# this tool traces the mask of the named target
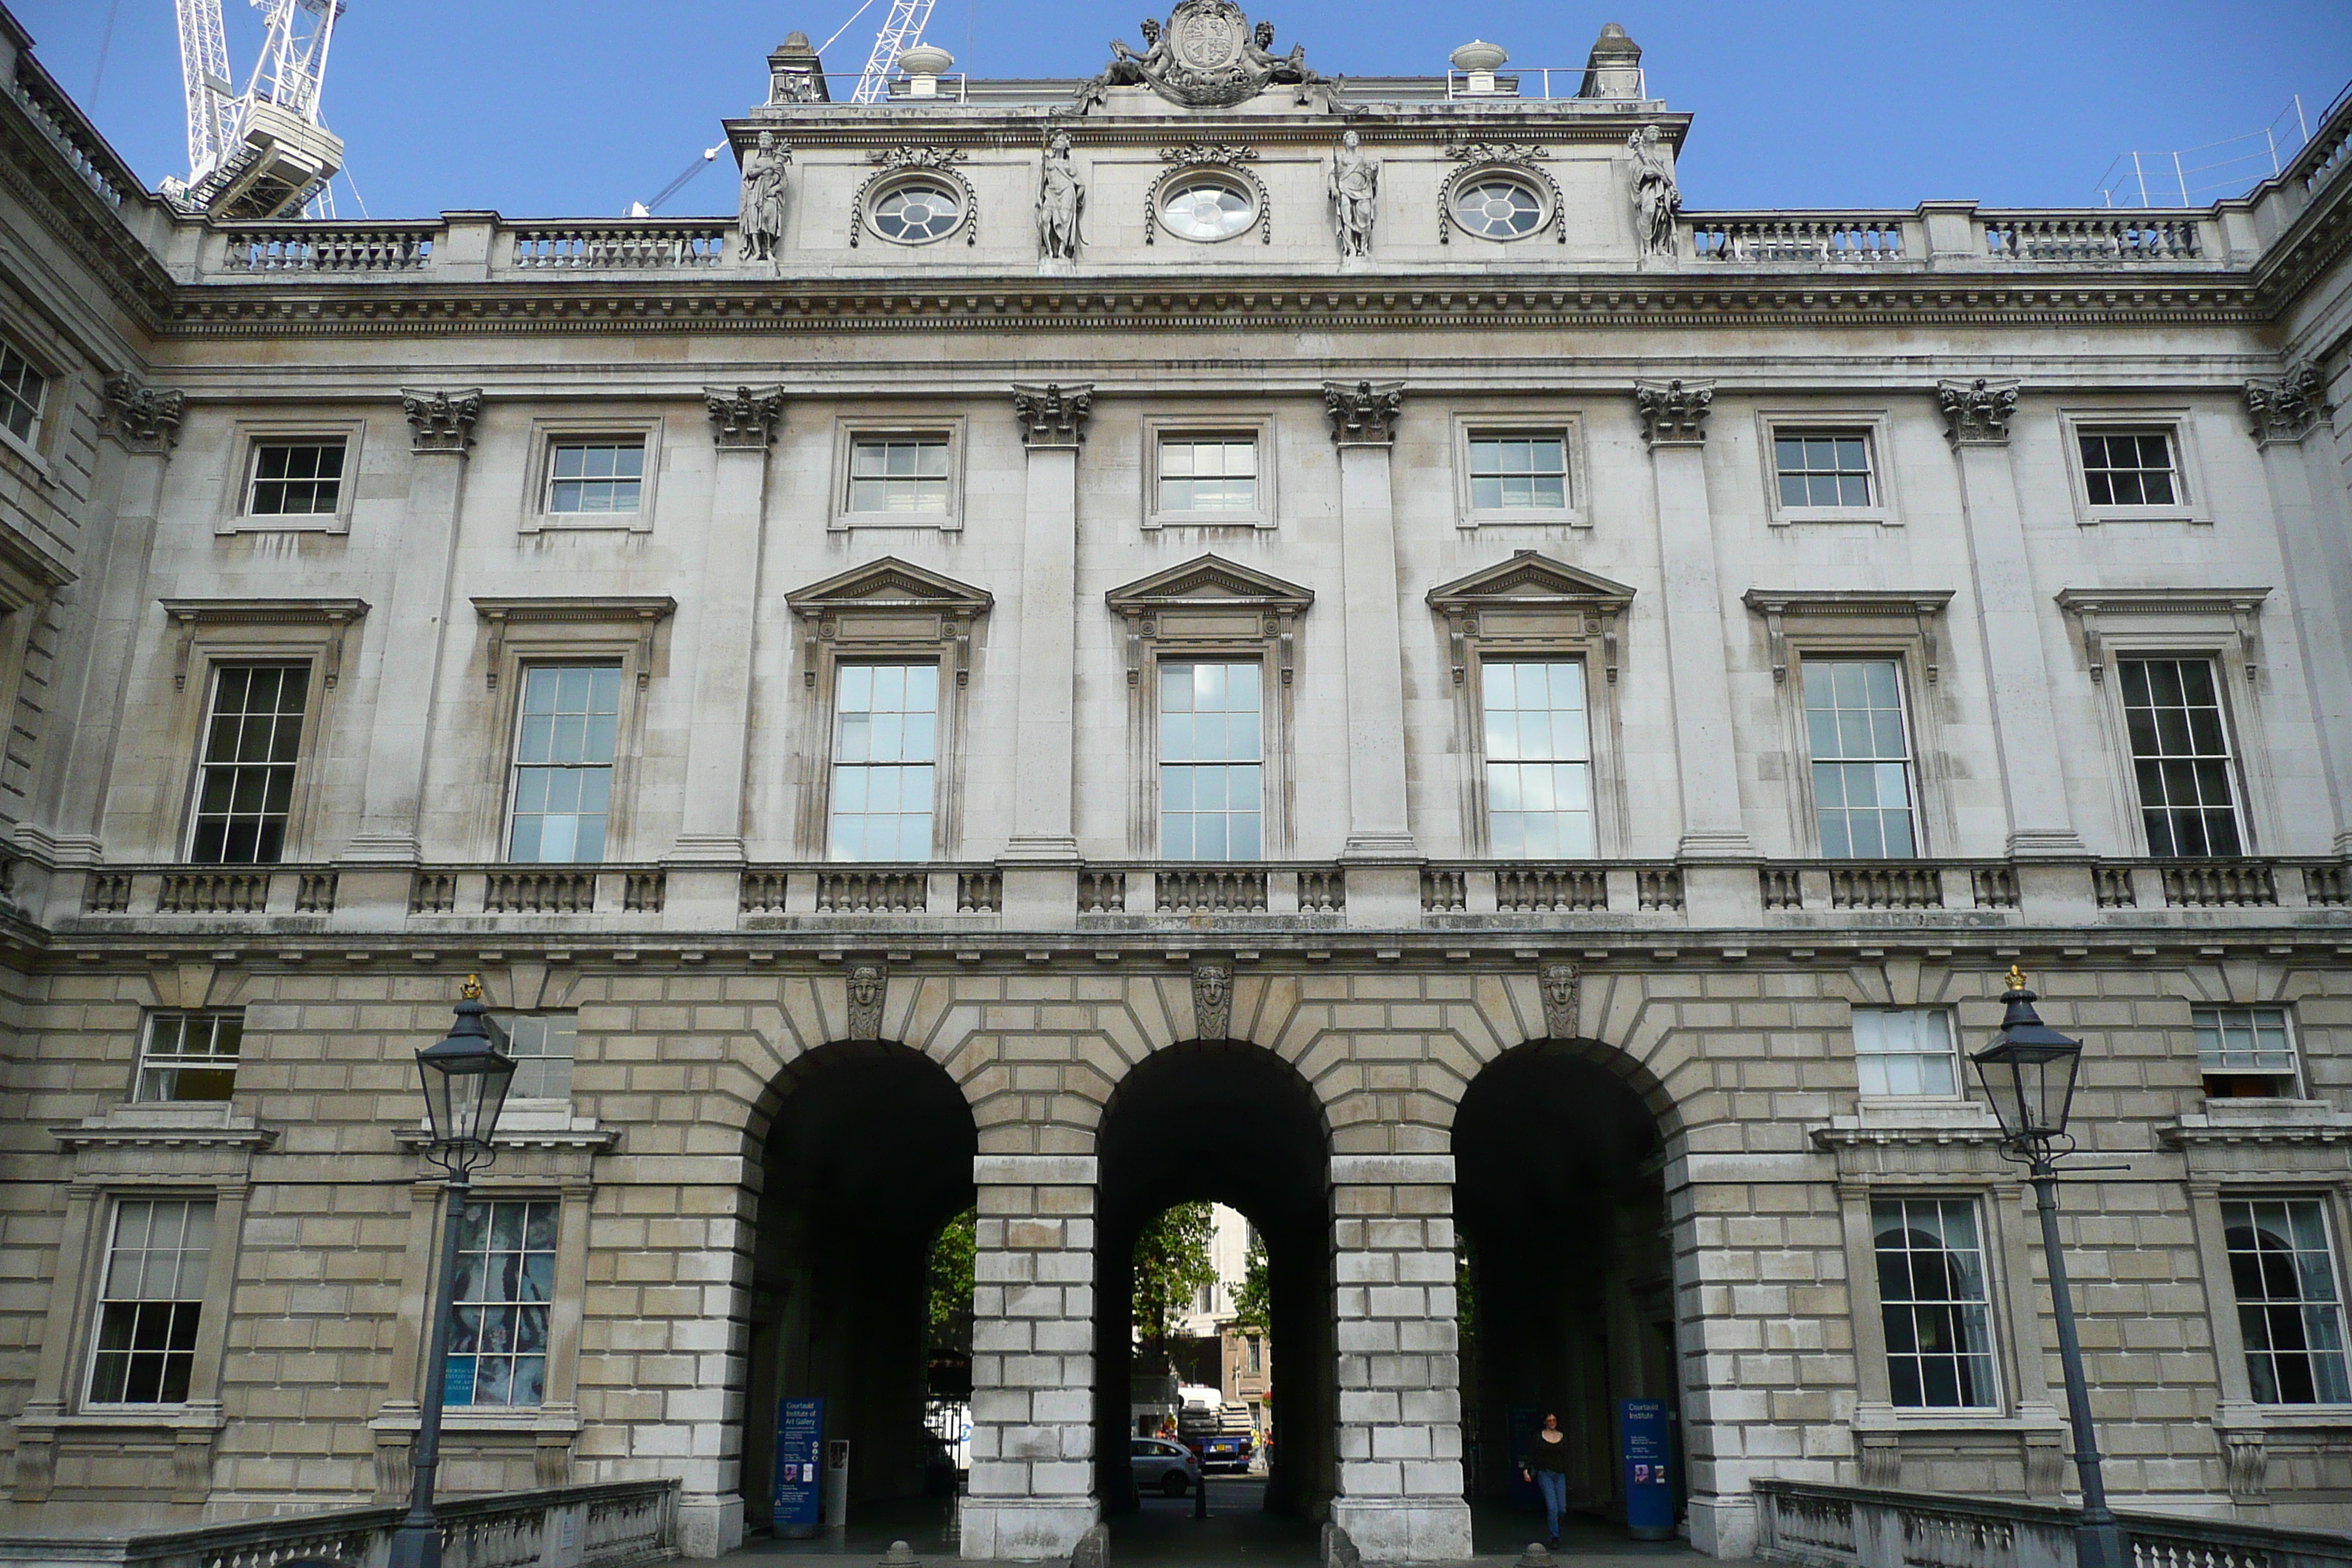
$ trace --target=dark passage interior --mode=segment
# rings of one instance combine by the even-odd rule
[[[1294,1069],[1261,1047],[1236,1042],[1193,1042],[1162,1049],[1125,1078],[1105,1112],[1101,1133],[1097,1268],[1097,1459],[1098,1493],[1107,1514],[1132,1511],[1137,1505],[1129,1460],[1133,1359],[1132,1253],[1140,1228],[1172,1204],[1199,1201],[1220,1202],[1244,1214],[1263,1236],[1266,1252],[1275,1359],[1270,1395],[1274,1437],[1265,1507],[1311,1518],[1324,1515],[1334,1488],[1335,1354],[1328,1183],[1328,1146],[1324,1120],[1309,1089]]]
[[[826,1438],[849,1440],[851,1505],[920,1496],[940,1485],[924,1418],[927,1391],[961,1398],[965,1389],[927,1390],[934,1373],[927,1348],[928,1252],[940,1227],[974,1204],[975,1125],[961,1092],[940,1066],[902,1045],[864,1042],[829,1045],[803,1058],[786,1077],[764,1149],[757,1216],[744,1476],[749,1523],[769,1523],[777,1403],[782,1397],[824,1398]]]
[[[1664,1229],[1659,1132],[1652,1113],[1622,1080],[1568,1042],[1538,1042],[1505,1055],[1482,1071],[1465,1096],[1454,1123],[1457,1220],[1466,1251],[1462,1375],[1467,1482],[1473,1503],[1534,1502],[1535,1489],[1518,1479],[1518,1459],[1545,1414],[1556,1414],[1572,1448],[1569,1499],[1576,1509],[1622,1519],[1624,1497],[1615,1435],[1620,1400],[1662,1398],[1674,1412],[1672,1261]],[[1682,1497],[1679,1452],[1672,1464],[1678,1509]]]

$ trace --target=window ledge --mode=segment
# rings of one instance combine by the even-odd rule
[[[1222,528],[1265,531],[1276,527],[1276,520],[1263,510],[1151,512],[1147,515],[1142,525],[1147,530]]]
[[[67,1150],[96,1146],[183,1145],[265,1149],[277,1142],[278,1131],[261,1126],[253,1117],[237,1115],[233,1100],[210,1102],[136,1102],[119,1105],[76,1123],[50,1128],[51,1132]]]
[[[53,486],[56,482],[54,471],[49,462],[35,446],[14,434],[4,426],[0,426],[0,449],[5,449],[33,470],[38,484],[46,488]]]
[[[1987,1105],[1964,1096],[1864,1096],[1859,1099],[1855,1116],[1832,1118],[1832,1130],[1939,1132],[1957,1130],[1999,1131],[1999,1122]]]
[[[1592,519],[1580,508],[1551,509],[1529,508],[1514,510],[1471,510],[1461,514],[1457,526],[1464,529],[1539,526],[1585,528],[1593,526]]]
[[[1887,507],[1787,507],[1774,506],[1769,520],[1773,526],[1823,523],[1835,524],[1867,524],[1884,526],[1901,526],[1898,520]]]
[[[137,1430],[189,1433],[216,1433],[226,1426],[225,1411],[218,1402],[205,1401],[176,1405],[98,1406],[72,1412],[37,1415],[29,1411],[13,1423],[21,1439],[26,1436]]]
[[[224,520],[216,531],[226,534],[247,532],[309,532],[344,534],[350,531],[350,517],[345,514],[238,514]]]
[[[579,1148],[607,1153],[618,1148],[622,1135],[619,1128],[604,1129],[593,1118],[566,1118],[566,1125],[538,1127],[500,1125],[492,1140],[494,1148]],[[422,1151],[433,1142],[429,1129],[420,1123],[394,1130],[394,1142],[404,1150]]]
[[[2210,526],[2215,520],[2212,516],[2179,507],[2133,508],[2129,507],[2090,507],[2080,513],[2076,520],[2078,526],[2085,527],[2116,522],[2164,522]]]
[[[558,1435],[575,1437],[583,1428],[583,1417],[576,1404],[552,1402],[537,1406],[504,1407],[446,1406],[443,1416],[444,1431],[482,1435],[509,1434],[517,1436]],[[373,1432],[415,1435],[421,1426],[421,1411],[414,1402],[388,1402],[368,1424]]]
[[[2200,1109],[2183,1113],[2176,1123],[2158,1130],[2161,1141],[2175,1145],[2211,1142],[2315,1142],[2332,1144],[2352,1142],[2352,1117],[2327,1101],[2256,1098],[2201,1100]]]
[[[1867,1404],[1859,1406],[1850,1423],[1856,1432],[2017,1434],[2065,1431],[2065,1423],[2053,1407],[2033,1405],[2008,1412],[2000,1409],[1912,1408]]]
[[[2212,1421],[2217,1429],[2227,1432],[2352,1429],[2352,1403],[2299,1405],[2226,1403],[2217,1409]]]

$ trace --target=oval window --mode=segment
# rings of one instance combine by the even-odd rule
[[[1251,193],[1235,182],[1216,178],[1190,181],[1162,198],[1160,220],[1172,235],[1205,243],[1226,239],[1245,232],[1255,221],[1255,205]]]
[[[960,195],[945,185],[926,181],[894,185],[873,203],[871,226],[885,237],[902,243],[918,244],[938,240],[953,232],[962,220],[963,209]]]
[[[1480,178],[1457,193],[1454,202],[1455,220],[1466,233],[1498,240],[1516,239],[1536,231],[1544,220],[1543,203],[1534,189],[1522,181],[1500,175]]]

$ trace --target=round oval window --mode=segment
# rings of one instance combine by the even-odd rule
[[[903,243],[925,243],[944,237],[957,227],[964,216],[960,195],[943,185],[926,182],[899,184],[884,193],[874,204],[871,221],[875,229],[886,237]]]
[[[1160,216],[1162,225],[1178,237],[1199,241],[1221,241],[1245,232],[1255,222],[1255,208],[1251,195],[1237,184],[1221,179],[1202,179],[1185,184],[1163,198]]]
[[[1514,239],[1536,231],[1543,220],[1543,205],[1534,190],[1519,180],[1498,176],[1477,180],[1454,195],[1454,219],[1468,233],[1497,240]]]

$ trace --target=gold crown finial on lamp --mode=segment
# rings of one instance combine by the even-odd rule
[[[2012,963],[2005,978],[2007,989],[2012,992],[2023,991],[2026,987],[2026,976],[2019,965]]]
[[[466,1000],[474,1001],[480,1001],[485,994],[479,974],[469,974],[461,987],[461,997]]]

